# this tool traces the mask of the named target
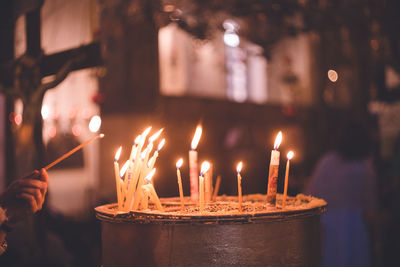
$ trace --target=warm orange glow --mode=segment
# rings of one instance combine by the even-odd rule
[[[101,138],[103,138],[105,136],[102,132],[99,136]]]
[[[165,139],[162,139],[159,144],[157,150],[160,151],[161,150],[165,143]]]
[[[236,167],[237,173],[240,173],[242,169],[243,165],[242,161],[240,161],[237,165],[237,169]]]
[[[150,143],[154,142],[161,134],[164,129],[163,127],[162,129],[161,129],[150,137],[149,140]]]
[[[124,164],[120,170],[120,177],[123,177],[124,176],[129,164],[129,160],[127,160]]]
[[[289,151],[287,155],[287,159],[290,160],[293,158],[294,154],[294,152],[293,151]]]
[[[281,143],[282,139],[282,133],[283,132],[279,131],[276,137],[274,145],[274,148],[276,151],[279,147]]]
[[[115,155],[115,156],[114,160],[117,161],[119,160],[121,154],[122,148],[122,146],[120,146]]]
[[[180,169],[183,163],[183,159],[181,158],[177,161],[176,166],[177,167],[175,168]]]
[[[194,136],[192,140],[191,147],[192,150],[195,150],[197,148],[200,138],[202,134],[202,128],[199,124],[196,128],[196,130]]]
[[[157,168],[153,168],[152,171],[143,179],[148,183],[150,183],[153,176],[154,176],[156,169]]]
[[[200,175],[202,176],[208,171],[210,167],[210,163],[208,161],[204,161],[201,166],[201,171]]]

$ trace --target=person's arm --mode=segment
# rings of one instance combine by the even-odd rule
[[[47,187],[49,180],[47,172],[41,168],[40,172],[36,170],[24,178],[14,181],[0,196],[0,254],[4,253],[4,243],[7,232],[11,231],[15,223],[24,219],[28,216],[35,213],[42,208],[47,191]]]

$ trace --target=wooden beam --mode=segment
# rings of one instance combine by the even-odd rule
[[[26,54],[35,58],[39,57],[42,52],[41,47],[41,8],[40,6],[38,7],[32,11],[27,13],[26,16]]]
[[[13,2],[13,9],[14,19],[16,19],[21,15],[26,14],[33,11],[38,8],[42,7],[44,0],[13,0],[8,2]]]
[[[101,59],[100,42],[95,42],[80,47],[49,55],[44,56],[41,62],[41,73],[43,77],[53,75],[70,59],[77,57],[81,57],[82,59],[79,64],[74,65],[71,70],[76,70],[93,67],[99,66],[103,64],[102,57]]]

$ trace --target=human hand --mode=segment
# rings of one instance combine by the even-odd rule
[[[36,170],[27,176],[21,179],[15,181],[7,188],[5,192],[0,195],[0,206],[5,209],[8,219],[8,224],[13,224],[23,219],[27,216],[36,212],[41,209],[47,192],[47,186],[49,182],[48,174],[45,169],[41,169],[40,172]]]

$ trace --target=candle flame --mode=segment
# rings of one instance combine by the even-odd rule
[[[154,176],[156,169],[157,168],[153,168],[152,171],[143,179],[148,183],[150,183],[152,179],[153,175]]]
[[[183,163],[183,159],[181,157],[176,163],[176,168],[179,169],[180,169]]]
[[[281,143],[282,139],[282,133],[283,132],[279,131],[276,137],[274,145],[274,148],[276,151],[279,147]]]
[[[141,137],[141,135],[139,135],[135,138],[134,143],[134,145],[138,145],[140,141]]]
[[[102,132],[99,136],[101,138],[103,138],[105,136]]]
[[[115,155],[114,161],[118,161],[120,157],[122,149],[122,146],[120,146]]]
[[[293,158],[294,154],[294,152],[293,151],[289,151],[287,154],[287,159],[290,160]]]
[[[160,151],[164,145],[165,143],[165,139],[162,139],[159,144],[157,148],[158,151]]]
[[[243,165],[242,161],[240,161],[237,165],[237,169],[236,167],[237,173],[240,173],[242,169]]]
[[[201,171],[200,175],[202,176],[208,171],[210,167],[210,163],[208,161],[204,161],[201,166]]]
[[[124,176],[129,164],[129,160],[127,160],[124,164],[120,170],[120,177],[123,177]]]
[[[150,127],[149,127],[143,131],[143,133],[141,135],[144,140],[145,140],[150,131],[151,131],[152,127],[151,125]]]
[[[161,134],[163,132],[164,128],[161,129],[150,137],[149,140],[150,143],[154,142]]]
[[[199,124],[196,128],[194,136],[192,140],[191,147],[192,150],[195,150],[197,148],[200,138],[202,134],[202,128]]]

